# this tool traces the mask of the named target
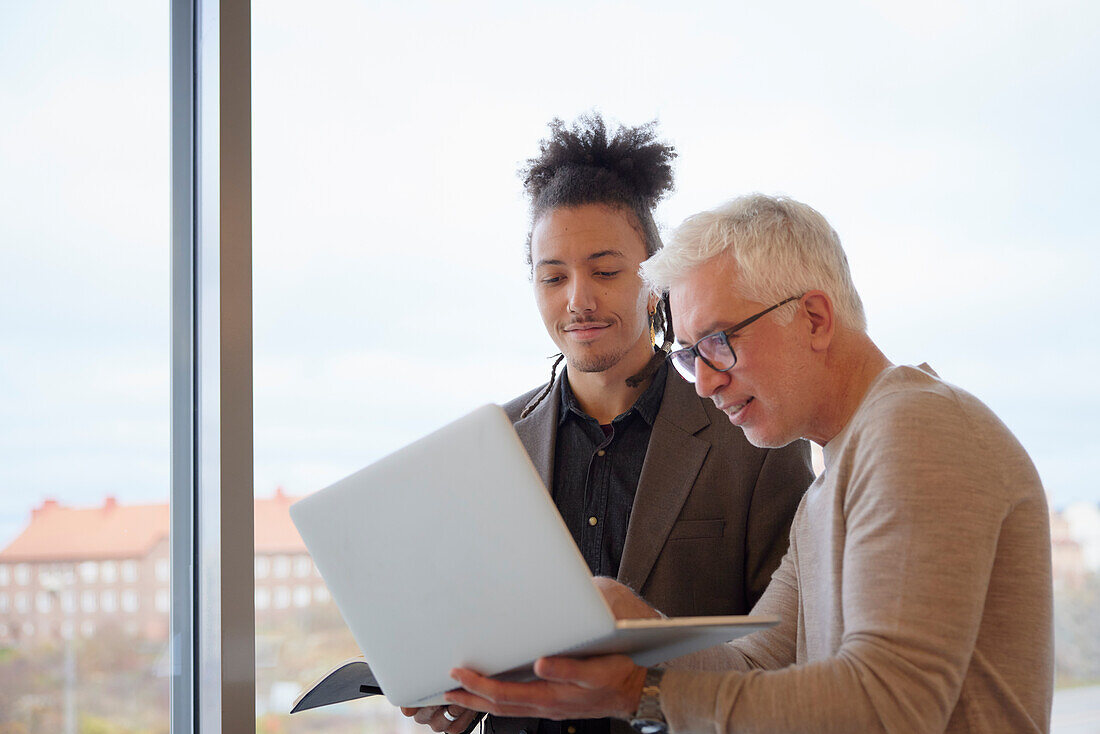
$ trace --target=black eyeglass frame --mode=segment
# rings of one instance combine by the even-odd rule
[[[729,339],[733,334],[787,303],[801,299],[805,293],[786,299],[742,321],[727,329],[712,333],[700,339],[692,345],[669,353],[668,359],[680,374],[689,382],[696,382],[696,372],[694,367],[696,358],[702,360],[709,368],[718,372],[727,372],[737,364],[737,356]],[[720,336],[732,358],[732,362],[728,367],[720,368],[716,366],[699,351],[699,345],[708,340]],[[685,372],[688,368],[686,364],[680,366],[683,355],[692,354],[690,373]]]

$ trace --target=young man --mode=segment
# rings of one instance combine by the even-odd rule
[[[781,615],[780,626],[677,661],[669,670],[640,668],[621,655],[583,661],[540,659],[535,670],[545,681],[505,685],[464,670],[454,674],[465,690],[450,694],[456,704],[503,714],[561,717],[607,715],[633,721],[638,731],[709,732],[1048,732],[1053,679],[1049,524],[1044,494],[1035,468],[1016,439],[991,411],[968,393],[939,379],[929,367],[893,366],[866,334],[863,310],[837,236],[817,211],[792,200],[750,196],[688,219],[677,231],[670,246],[645,265],[646,276],[670,292],[677,329],[686,347],[671,354],[671,362],[757,446],[780,446],[803,436],[823,445],[826,468],[806,494],[792,526],[790,549],[753,613]],[[623,587],[607,581],[605,590],[618,616],[644,616],[655,611]]]
[[[641,280],[638,266],[661,247],[651,210],[671,187],[672,148],[657,141],[653,125],[620,129],[610,136],[600,117],[589,117],[570,128],[555,120],[538,158],[529,161],[524,183],[532,201],[532,227],[528,243],[535,297],[545,325],[567,367],[547,384],[509,402],[506,409],[593,573],[618,579],[671,616],[746,614],[762,593],[786,549],[791,517],[812,477],[807,443],[799,441],[780,449],[757,449],[709,402],[696,395],[691,385],[667,366],[665,351],[673,342],[667,302]],[[630,730],[624,722],[489,717],[483,727],[493,733],[592,734]],[[409,712],[437,731],[462,732],[474,715],[454,706]],[[514,600],[520,614],[526,600]],[[657,332],[665,349],[654,346]]]

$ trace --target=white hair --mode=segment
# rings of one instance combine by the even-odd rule
[[[846,257],[836,233],[821,214],[807,205],[786,197],[772,197],[757,193],[740,197],[718,207],[689,217],[672,234],[664,248],[642,264],[642,276],[658,290],[665,291],[693,269],[721,255],[733,257],[738,273],[738,293],[744,298],[769,305],[811,290],[822,290],[831,300],[840,325],[851,330],[866,331],[866,319],[862,303],[853,283]],[[786,324],[792,317],[794,308],[786,307],[776,312],[780,321]]]

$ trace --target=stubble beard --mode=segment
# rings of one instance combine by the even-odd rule
[[[762,400],[757,407],[757,411],[763,410],[763,414],[757,413],[758,420],[755,425],[742,425],[740,428],[748,441],[755,447],[765,449],[775,449],[782,448],[798,440],[799,436],[792,425],[786,425],[780,421],[780,416],[770,412],[773,407],[772,401],[765,398],[761,400],[757,395],[753,401]]]
[[[576,372],[593,373],[602,372],[610,369],[619,363],[626,353],[616,353],[614,354],[596,354],[566,355],[566,362],[569,369]]]
[[[777,449],[785,447],[797,439],[797,437],[785,440],[780,437],[776,437],[756,434],[750,430],[745,430],[742,428],[744,434],[749,443],[758,448],[765,449]]]
[[[575,344],[568,350],[562,349],[568,368],[576,373],[594,373],[603,372],[611,369],[627,358],[637,343],[624,344],[620,342],[615,344],[608,344],[600,348],[593,344],[593,348],[587,349],[582,345]]]

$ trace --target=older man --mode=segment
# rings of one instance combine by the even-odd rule
[[[465,670],[454,671],[462,689],[450,695],[461,705],[514,715],[529,712],[545,717],[604,715],[630,720],[639,731],[836,732],[1041,732],[1049,730],[1052,678],[1050,543],[1045,499],[1037,472],[1018,441],[990,410],[970,394],[939,379],[929,366],[894,366],[866,335],[863,309],[837,236],[821,215],[800,202],[756,195],[687,219],[668,246],[644,265],[647,278],[670,293],[676,333],[688,346],[671,354],[672,364],[759,446],[780,446],[804,436],[824,446],[826,469],[806,493],[792,525],[790,549],[753,613],[779,614],[780,626],[647,672],[624,657],[540,660],[535,670],[545,680],[527,684],[498,683]],[[653,610],[609,580],[607,592],[619,616],[644,616]]]

